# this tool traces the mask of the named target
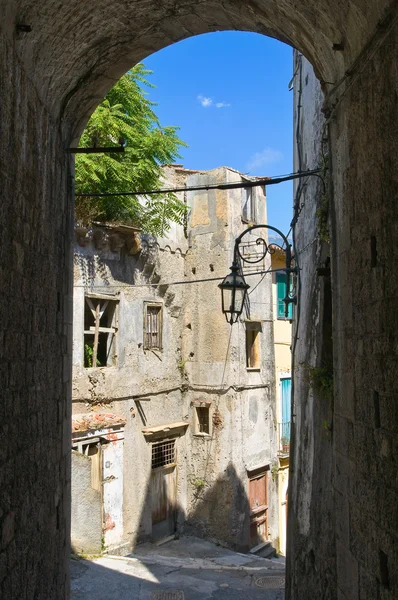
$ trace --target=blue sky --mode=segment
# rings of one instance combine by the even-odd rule
[[[275,40],[258,34],[232,31],[206,34],[194,37],[172,45],[148,57],[143,61],[148,69],[155,71],[149,80],[156,85],[156,89],[150,90],[149,98],[159,104],[155,110],[162,125],[179,125],[180,137],[190,146],[181,150],[182,157],[180,161],[188,168],[205,170],[225,165],[251,175],[268,176],[290,173],[292,169],[292,141],[293,137],[292,114],[293,93],[288,91],[288,85],[292,75],[292,49]],[[267,187],[268,209],[268,222],[287,233],[291,221],[292,183]]]

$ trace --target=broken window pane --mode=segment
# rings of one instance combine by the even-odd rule
[[[116,313],[117,301],[102,297],[86,296],[85,301],[84,326],[84,366],[87,368],[113,365],[115,361],[116,335]]]

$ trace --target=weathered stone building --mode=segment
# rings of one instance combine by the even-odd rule
[[[277,244],[271,248],[272,286],[274,344],[275,352],[275,378],[276,406],[278,437],[278,494],[279,516],[279,550],[282,554],[286,553],[288,502],[289,468],[290,440],[291,432],[291,380],[292,376],[291,369],[292,357],[291,353],[292,335],[293,304],[289,304],[287,316],[286,313],[284,299],[286,295],[287,276],[282,270],[286,265],[286,255],[282,248],[282,240],[277,240]],[[291,294],[294,294],[293,286],[291,286]]]
[[[193,2],[187,0],[162,2],[99,0],[93,4],[47,0],[38,3],[4,0],[0,4],[1,94],[0,170],[2,178],[1,229],[2,400],[1,405],[1,522],[0,589],[2,597],[43,600],[67,598],[70,506],[70,417],[72,317],[73,161],[67,150],[80,134],[92,110],[123,72],[152,52],[185,37],[215,30],[238,29],[271,35],[297,48],[311,62],[324,94],[329,164],[328,182],[334,377],[333,401],[331,408],[333,427],[328,453],[330,469],[321,471],[319,447],[308,445],[303,427],[291,446],[293,510],[289,514],[292,536],[301,540],[288,551],[288,598],[392,599],[397,596],[398,485],[396,476],[397,382],[396,261],[397,129],[397,3],[393,1],[251,0],[243,4],[234,0]],[[311,281],[317,277],[315,256],[309,252],[303,264]],[[314,333],[297,339],[295,349],[313,344],[318,332],[317,322]],[[309,290],[303,287],[300,300],[304,313],[313,302]],[[328,523],[329,536],[316,535],[310,524]],[[300,419],[312,407],[304,399]],[[307,219],[315,219],[315,207],[308,207]],[[309,440],[320,429],[307,428]]]
[[[165,240],[139,234],[127,227],[76,228],[75,263],[72,410],[73,426],[79,418],[84,425],[73,431],[73,444],[85,458],[73,453],[72,478],[72,546],[86,552],[92,544],[92,531],[88,531],[87,548],[83,540],[89,519],[80,516],[91,514],[92,492],[87,495],[86,511],[80,506],[77,522],[74,507],[84,503],[80,484],[85,472],[87,488],[94,487],[99,479],[103,484],[103,532],[96,530],[98,548],[103,534],[105,547],[127,553],[139,540],[163,538],[171,534],[184,531],[216,540],[242,551],[271,542],[278,549],[278,480],[271,472],[277,460],[277,443],[271,278],[248,272],[252,292],[241,320],[231,327],[222,313],[217,279],[226,276],[232,263],[234,240],[251,223],[266,223],[266,201],[263,187],[249,189],[188,191],[181,197],[189,207],[187,227],[174,225]],[[243,175],[224,167],[203,173],[190,171],[176,165],[163,168],[168,187],[193,187],[246,181]],[[250,250],[258,236],[257,232],[244,238],[246,251]],[[119,444],[121,449],[116,458],[108,457],[111,449]],[[118,437],[110,419],[112,413],[117,414]],[[255,270],[270,268],[269,255]],[[86,469],[87,457],[94,461],[95,472]],[[95,416],[90,435],[83,431]],[[104,427],[99,431],[98,419]]]

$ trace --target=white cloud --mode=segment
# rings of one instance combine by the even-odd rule
[[[281,151],[274,149],[270,147],[266,147],[262,152],[258,152],[252,155],[247,164],[248,171],[254,171],[262,167],[279,162],[283,159],[283,155]]]
[[[201,104],[202,106],[206,108],[211,106],[213,102],[211,98],[202,95],[198,95],[197,98]]]
[[[198,100],[202,106],[202,107],[207,108],[214,106],[217,108],[222,108],[231,106],[232,105],[224,101],[220,102],[213,103],[213,99],[211,97],[205,96],[201,94],[197,96]]]

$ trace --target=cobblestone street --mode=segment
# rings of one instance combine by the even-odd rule
[[[136,553],[127,557],[107,556],[90,560],[72,560],[72,569],[71,596],[72,600],[204,600],[209,599],[284,600],[284,559],[274,559],[270,560],[255,556],[232,552],[208,542],[194,538],[185,537],[161,546],[146,544],[138,546]]]

